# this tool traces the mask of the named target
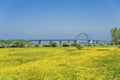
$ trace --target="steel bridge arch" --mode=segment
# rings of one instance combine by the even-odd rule
[[[90,36],[87,34],[85,33],[81,33],[77,35],[75,39],[76,39],[76,42],[80,43],[82,42],[80,41],[86,41],[88,45],[89,43],[90,45],[91,40],[92,40]],[[81,36],[85,36],[85,39],[82,39]],[[78,41],[79,41],[80,42],[78,42]]]

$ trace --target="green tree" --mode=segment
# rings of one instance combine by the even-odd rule
[[[79,44],[75,47],[78,49],[84,49],[84,45]]]
[[[104,46],[106,44],[102,41],[101,40],[98,44],[100,45],[98,46]]]
[[[69,43],[67,42],[63,42],[62,45],[62,47],[69,47]]]
[[[118,48],[120,48],[120,40],[118,40]]]
[[[57,43],[56,42],[52,42],[51,45],[53,47],[57,47]]]
[[[112,42],[114,42],[115,45],[118,45],[120,40],[120,28],[115,27],[110,30],[111,34]]]
[[[40,43],[39,45],[38,43],[33,46],[35,47],[40,47]]]
[[[43,47],[51,47],[51,44],[44,44]]]

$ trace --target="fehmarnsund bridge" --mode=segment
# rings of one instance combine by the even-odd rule
[[[79,34],[73,39],[39,39],[35,40],[35,39],[29,41],[36,42],[37,42],[42,45],[43,43],[47,42],[51,43],[52,42],[56,42],[60,45],[64,42],[68,42],[70,44],[71,43],[75,43],[88,44],[97,44],[102,41],[102,42],[107,43],[109,42],[106,40],[94,40],[90,38],[92,37],[88,36],[89,35],[85,33],[81,33]]]

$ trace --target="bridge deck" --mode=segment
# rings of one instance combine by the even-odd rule
[[[28,40],[31,41],[76,41],[77,39],[36,39],[34,40]],[[85,39],[78,39],[80,40],[87,40]]]

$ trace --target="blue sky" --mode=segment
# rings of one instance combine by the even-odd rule
[[[64,34],[64,37],[72,38],[74,36],[80,33],[86,33],[90,35],[93,39],[105,39],[109,40],[110,38],[110,29],[113,27],[120,27],[120,0],[0,0],[0,39],[5,39],[24,38],[28,39],[31,38],[58,38],[63,36]]]

